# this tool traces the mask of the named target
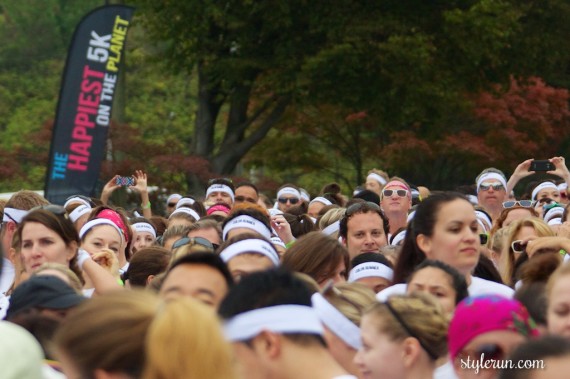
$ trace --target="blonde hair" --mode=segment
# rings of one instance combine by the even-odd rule
[[[389,298],[387,303],[375,303],[365,311],[365,315],[370,315],[374,317],[378,323],[380,333],[385,334],[393,341],[399,341],[412,337],[418,340],[428,355],[434,355],[439,358],[447,354],[447,341],[448,319],[441,306],[433,296],[422,293],[413,293],[409,295],[396,295]],[[392,310],[398,314],[395,316]],[[401,325],[403,321],[406,326]]]
[[[56,333],[54,340],[57,355],[62,353],[74,362],[82,377],[92,377],[95,370],[100,369],[110,372],[126,373],[134,377],[139,377],[143,369],[145,357],[144,350],[145,337],[159,304],[158,298],[149,292],[132,290],[130,291],[116,291],[92,298],[77,307],[68,316]]]
[[[327,300],[331,304],[347,318],[356,325],[360,326],[362,315],[365,309],[376,302],[376,300],[374,292],[364,285],[357,283],[342,283],[331,287],[331,291],[326,291],[323,295]]]
[[[503,282],[507,285],[512,285],[513,283],[514,268],[516,260],[511,246],[515,237],[523,227],[530,227],[534,229],[538,237],[554,236],[555,235],[551,228],[542,220],[538,218],[531,217],[528,218],[517,220],[510,224],[508,232],[500,259],[501,275]]]
[[[51,263],[47,262],[42,264],[33,274],[32,276],[35,276],[44,271],[48,270],[52,270],[57,271],[63,274],[67,277],[69,281],[69,285],[80,294],[82,293],[82,289],[83,287],[80,280],[76,274],[67,266],[57,263]]]
[[[175,379],[182,378],[197,379],[201,378],[216,379],[230,379],[234,378],[231,349],[223,336],[220,324],[213,310],[195,300],[188,298],[180,298],[166,303],[157,315],[149,328],[146,340],[146,353],[147,359],[142,379]]]
[[[341,219],[342,219],[346,211],[346,208],[334,208],[329,210],[319,219],[318,226],[320,230],[324,229],[328,226]]]

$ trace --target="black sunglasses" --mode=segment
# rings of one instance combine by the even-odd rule
[[[356,213],[365,213],[361,211],[367,210],[366,211],[372,210],[370,211],[381,211],[380,206],[372,202],[359,202],[354,204],[347,208],[345,215],[346,217],[350,217]]]
[[[173,244],[172,249],[173,250],[186,245],[199,245],[203,247],[205,247],[212,250],[215,250],[214,245],[208,240],[204,238],[200,237],[185,237],[178,240]]]
[[[406,190],[400,189],[396,190],[388,189],[384,189],[382,192],[382,193],[384,197],[391,197],[395,193],[400,197],[405,197],[408,195],[408,191]]]
[[[48,204],[46,205],[38,206],[31,209],[30,212],[38,210],[44,210],[56,215],[61,216],[66,215],[66,211],[64,207],[59,205],[52,204]]]
[[[297,204],[299,201],[299,199],[295,198],[278,198],[278,202],[282,204],[289,202],[292,204]]]
[[[511,208],[517,206],[523,207],[526,208],[532,207],[534,205],[534,201],[532,200],[520,200],[516,201],[509,201],[503,202],[503,208]]]

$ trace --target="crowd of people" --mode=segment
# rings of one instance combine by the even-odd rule
[[[106,184],[99,198],[73,195],[62,205],[52,204],[33,191],[21,190],[0,205],[2,266],[0,282],[0,378],[136,378],[281,379],[562,378],[570,365],[570,268],[569,171],[562,156],[549,159],[553,169],[538,176],[530,159],[517,166],[509,179],[496,168],[486,168],[474,180],[474,184],[449,191],[432,191],[376,169],[370,171],[362,188],[343,194],[339,185],[331,182],[312,198],[304,189],[287,182],[274,195],[260,193],[254,183],[218,178],[210,180],[203,194],[171,194],[165,202],[165,214],[152,214],[146,173],[136,170],[131,188],[140,196],[140,208],[132,213],[110,204],[111,195],[119,186],[114,177]],[[541,179],[530,182],[517,199],[513,188],[526,177]]]

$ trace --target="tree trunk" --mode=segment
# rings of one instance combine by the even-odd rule
[[[213,157],[215,125],[218,115],[223,102],[223,97],[220,90],[219,83],[212,83],[204,68],[204,62],[198,63],[198,84],[199,88],[198,97],[198,106],[196,119],[195,123],[194,138],[192,142],[192,152],[197,155],[207,158]]]

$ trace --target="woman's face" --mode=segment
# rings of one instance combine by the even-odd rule
[[[21,256],[22,262],[25,272],[31,273],[44,263],[58,263],[67,266],[76,253],[76,244],[74,241],[68,247],[62,238],[56,232],[42,224],[37,222],[27,222],[22,229]]]
[[[547,313],[547,326],[549,334],[560,335],[570,340],[570,291],[568,290],[570,287],[570,276],[566,275],[556,280],[549,295]]]
[[[320,210],[325,207],[325,204],[324,204],[320,202],[314,202],[310,204],[309,204],[307,213],[310,217],[317,218],[318,218]]]
[[[118,231],[113,226],[104,224],[102,225],[98,225],[94,227],[88,232],[83,239],[81,246],[84,249],[91,255],[92,255],[104,249],[109,249],[119,256],[121,252],[124,254],[122,243],[122,239]]]
[[[154,242],[155,240],[154,236],[151,233],[147,232],[136,232],[136,236],[134,242],[133,241],[133,246],[136,252],[143,248],[151,246]]]
[[[325,274],[318,282],[319,286],[322,287],[327,284],[329,280],[333,281],[335,285],[337,284],[346,282],[346,267],[342,259],[339,264],[335,267],[333,271]]]
[[[533,215],[530,210],[530,208],[514,208],[508,212],[507,216],[503,222],[503,227],[507,227],[508,226],[513,222],[517,220],[525,218],[532,217]]]
[[[358,369],[354,361],[356,350],[351,347],[338,337],[335,333],[331,331],[328,327],[324,326],[324,337],[327,347],[329,351],[333,357],[349,374],[354,375],[358,375]]]
[[[365,185],[365,187],[366,189],[374,192],[380,196],[381,194],[382,187],[379,182],[373,179],[367,179]]]
[[[556,189],[552,188],[545,188],[537,193],[536,200],[539,200],[545,198],[549,198],[555,201],[556,202],[560,202],[561,198],[560,191]]]
[[[511,245],[513,241],[522,241],[527,242],[535,239],[539,237],[538,236],[535,229],[531,226],[524,226],[520,228],[520,229],[514,236],[512,241],[510,241]],[[514,252],[515,257],[517,258],[520,253]]]
[[[432,236],[427,236],[422,234],[418,235],[416,240],[419,247],[425,254],[428,259],[439,260],[455,268],[463,274],[468,275],[478,262],[479,256],[479,244],[478,225],[473,206],[468,201],[461,199],[456,199],[441,206],[437,214]]]
[[[361,332],[362,346],[358,351],[354,359],[362,378],[371,379],[398,379],[404,377],[405,373],[405,369],[402,358],[403,357],[402,344],[396,341],[392,341],[388,335],[380,332],[382,320],[378,320],[378,316],[367,314],[362,317],[361,326]]]
[[[268,270],[275,267],[272,261],[266,256],[256,253],[247,253],[238,255],[229,260],[227,263],[228,268],[236,282],[240,281],[243,277],[255,272]]]
[[[418,292],[428,293],[435,296],[447,314],[453,314],[456,306],[456,291],[452,284],[452,278],[444,271],[435,267],[426,267],[415,272],[407,287],[407,293]]]

